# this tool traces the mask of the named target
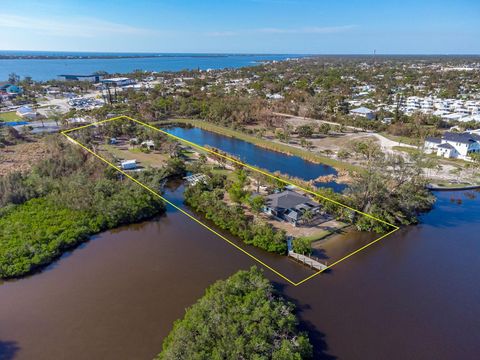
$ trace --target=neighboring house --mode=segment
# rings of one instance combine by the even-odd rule
[[[7,94],[15,95],[21,95],[23,92],[23,88],[19,86],[15,85],[10,85],[6,90]]]
[[[146,140],[141,143],[141,146],[147,148],[149,150],[153,150],[155,149],[155,145],[153,140]]]
[[[304,213],[308,210],[315,214],[319,212],[320,208],[320,204],[303,195],[291,190],[286,190],[280,193],[276,193],[266,196],[265,201],[264,212],[268,214],[276,217],[282,220],[284,220],[296,226],[301,219]]]
[[[437,151],[438,146],[442,143],[442,139],[440,138],[431,137],[427,137],[425,138],[424,147],[424,151],[427,153],[436,153]]]
[[[349,113],[352,115],[366,118],[370,120],[374,119],[375,117],[375,112],[372,110],[365,107],[361,107],[350,110]]]
[[[24,119],[35,120],[37,116],[37,114],[33,109],[28,106],[23,106],[19,108],[18,108],[16,112],[17,115]]]
[[[480,135],[468,132],[461,133],[447,132],[440,138],[434,138],[430,137],[426,138],[424,145],[424,151],[427,153],[435,153],[439,156],[447,158],[457,158],[465,160],[470,160],[470,154],[475,153],[480,153]]]
[[[2,83],[0,87],[0,94],[5,95],[9,97],[14,97],[23,93],[23,88],[19,86],[7,83]]]

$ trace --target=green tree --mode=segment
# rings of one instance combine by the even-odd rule
[[[323,134],[324,135],[329,135],[327,134],[331,131],[331,127],[330,124],[326,123],[322,123],[319,127],[319,133]]]
[[[158,360],[181,360],[240,359],[272,359],[295,360],[308,359],[312,357],[312,347],[306,334],[297,330],[298,321],[293,313],[294,306],[283,299],[274,291],[273,287],[258,268],[253,267],[248,271],[240,271],[226,280],[218,281],[206,290],[206,294],[187,310],[183,319],[176,321],[173,329],[164,341],[162,352],[157,356]]]
[[[17,84],[20,80],[20,76],[13,72],[8,75],[8,82],[11,84]]]
[[[299,237],[292,240],[293,251],[299,254],[305,254],[303,255],[311,254],[312,250],[311,245],[311,241],[307,238],[303,237]]]
[[[365,162],[364,171],[353,174],[353,181],[347,191],[357,208],[384,220],[390,223],[403,224],[416,223],[418,214],[431,208],[435,198],[426,188],[427,181],[423,175],[425,160],[425,155],[421,153],[413,154],[408,161],[402,155],[385,155],[375,143],[364,142],[354,145],[356,155],[363,158]],[[386,230],[388,226],[378,221],[365,216],[359,216],[356,224],[358,228],[365,230],[372,229],[379,232]]]
[[[262,196],[258,195],[259,196],[252,197],[250,200],[250,205],[253,211],[258,214],[259,213],[260,213],[265,205],[265,200]]]
[[[310,125],[302,125],[298,127],[297,126],[296,131],[300,137],[307,138],[312,137],[314,130],[312,126]]]

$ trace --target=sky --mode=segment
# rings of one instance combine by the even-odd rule
[[[0,0],[0,50],[139,52],[252,53],[317,54],[371,54],[375,49],[378,54],[480,54],[480,0],[401,0],[152,0]]]

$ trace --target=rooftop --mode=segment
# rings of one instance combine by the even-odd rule
[[[466,132],[462,133],[446,132],[443,137],[446,141],[449,141],[461,143],[468,144],[472,142],[480,141],[480,136]]]
[[[438,145],[438,148],[451,149],[456,149],[453,146],[447,143],[443,143],[443,144]]]
[[[286,190],[282,192],[269,195],[266,198],[266,205],[272,208],[280,208],[285,209],[294,208],[302,204],[308,204],[315,207],[320,205],[309,198],[294,191],[290,190]]]
[[[361,107],[357,108],[350,110],[350,112],[362,114],[368,114],[373,113],[373,110],[370,109],[365,107]]]
[[[428,142],[440,144],[442,140],[440,138],[430,137],[426,137],[425,140],[426,141]]]

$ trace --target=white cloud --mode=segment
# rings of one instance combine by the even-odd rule
[[[120,34],[129,35],[141,35],[159,33],[153,30],[145,29],[123,24],[114,23],[94,18],[80,18],[80,17],[64,19],[55,19],[51,18],[45,19],[34,17],[29,17],[6,14],[0,15],[0,28],[10,28],[28,30],[36,33],[60,36],[93,37],[104,35]]]
[[[263,28],[247,30],[235,31],[223,31],[209,32],[205,35],[212,36],[232,36],[258,34],[322,34],[327,34],[347,32],[355,28],[357,25],[345,25],[341,26],[320,27],[316,26],[312,27],[292,28]]]
[[[216,31],[214,32],[208,32],[207,35],[209,36],[216,37],[229,36],[233,36],[240,35],[240,33],[239,32],[231,31]]]
[[[257,32],[269,33],[276,34],[322,34],[339,33],[348,31],[354,28],[354,25],[343,25],[345,26],[322,27],[308,27],[292,29],[270,28],[258,29]]]

